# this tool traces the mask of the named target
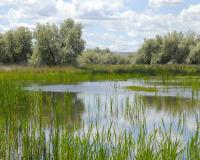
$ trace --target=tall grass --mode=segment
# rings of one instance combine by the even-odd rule
[[[176,65],[132,65],[134,66],[128,65],[99,65],[91,66],[89,65],[83,68],[65,67],[58,67],[52,68],[44,67],[38,68],[26,67],[14,66],[0,67],[0,79],[16,81],[26,83],[28,84],[33,83],[72,83],[86,81],[109,80],[126,80],[130,78],[141,78],[145,79],[156,78],[161,78],[166,85],[168,81],[169,82],[174,79],[174,76],[184,77],[185,81],[184,82],[182,78],[182,83],[175,83],[178,84],[183,84],[188,85],[190,81],[188,80],[192,79],[192,82],[198,82],[197,83],[191,83],[199,87],[198,77],[194,77],[200,75],[200,66]]]
[[[115,73],[111,74],[102,74],[98,73],[95,75],[85,71],[79,71],[66,72],[65,69],[57,70],[46,69],[41,71],[33,69],[34,70],[21,71],[17,70],[8,72],[2,71],[0,74],[0,159],[42,159],[85,160],[89,159],[106,160],[122,160],[126,159],[147,160],[163,160],[200,159],[200,146],[199,117],[197,117],[196,126],[194,132],[186,142],[180,138],[184,133],[185,123],[184,118],[181,117],[178,124],[174,126],[173,122],[169,127],[165,126],[164,122],[157,126],[150,132],[147,128],[146,120],[143,115],[144,109],[144,104],[140,101],[134,101],[134,111],[128,102],[125,104],[126,110],[124,114],[127,116],[132,117],[132,121],[136,124],[139,129],[137,132],[124,130],[120,131],[116,130],[115,126],[111,125],[107,128],[100,128],[97,123],[91,125],[87,128],[81,121],[84,110],[84,104],[79,100],[74,100],[74,95],[70,93],[61,94],[23,91],[23,85],[31,83],[69,83],[90,80],[101,80],[109,78],[114,79],[125,79],[131,77],[131,74],[120,75]],[[178,136],[174,137],[174,131]],[[111,101],[111,110],[113,105]]]

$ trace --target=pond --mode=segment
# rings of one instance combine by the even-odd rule
[[[1,87],[0,98],[0,159],[77,159],[143,159],[148,159],[151,152],[154,159],[185,159],[198,159],[200,156],[198,150],[200,138],[198,130],[200,111],[200,90],[196,87],[194,82],[193,86],[188,83],[180,83],[179,79],[163,81],[162,79],[156,78],[152,79],[132,79],[124,81],[101,81],[85,82],[69,84],[29,84],[26,86],[20,86],[11,83],[7,83]],[[188,82],[183,79],[184,82]]]
[[[37,92],[39,91],[51,96],[52,102],[51,100],[52,107],[58,100],[62,101],[65,94],[69,93],[72,97],[71,105],[68,106],[63,105],[61,109],[64,111],[66,107],[70,108],[71,112],[66,115],[61,113],[59,125],[66,125],[71,128],[76,126],[76,129],[72,132],[81,134],[84,130],[85,133],[89,130],[91,125],[97,125],[100,131],[111,128],[109,126],[114,126],[116,133],[119,134],[124,131],[136,133],[139,129],[139,123],[145,121],[147,131],[150,132],[156,127],[163,126],[169,128],[172,123],[174,131],[178,126],[180,119],[184,117],[184,135],[179,135],[178,133],[174,132],[174,137],[178,137],[185,141],[187,141],[197,126],[196,119],[200,114],[200,96],[199,91],[195,91],[188,87],[169,85],[163,85],[160,81],[156,80],[147,81],[143,80],[130,80],[126,81],[116,81],[94,82],[85,82],[76,84],[44,85],[32,85],[24,88],[25,90]],[[131,86],[140,87],[140,89],[132,90],[127,88]],[[155,89],[155,91],[147,91],[150,87]]]

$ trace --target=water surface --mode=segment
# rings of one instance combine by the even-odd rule
[[[67,93],[72,93],[73,101],[70,114],[64,115],[60,118],[63,125],[78,126],[75,132],[81,133],[84,129],[84,133],[93,124],[97,124],[99,129],[109,128],[112,124],[118,133],[125,130],[126,132],[132,131],[134,132],[138,130],[139,122],[146,119],[147,129],[150,133],[156,126],[162,126],[162,120],[166,126],[170,126],[172,122],[175,129],[177,126],[180,118],[183,114],[185,118],[185,132],[184,137],[179,137],[184,140],[188,139],[195,129],[196,125],[196,117],[200,115],[200,96],[198,91],[194,91],[190,88],[171,85],[165,86],[161,84],[151,83],[154,81],[134,80],[129,80],[127,81],[117,81],[95,82],[88,82],[66,85],[67,84],[55,85],[32,85],[25,88],[26,90],[33,91],[40,91],[52,95],[53,103],[59,99],[62,101],[62,96]],[[158,91],[154,92],[136,91],[131,91],[125,88],[130,86],[156,87]],[[173,133],[178,137],[177,133]],[[64,108],[67,106],[61,106]]]

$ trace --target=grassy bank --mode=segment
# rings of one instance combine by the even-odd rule
[[[59,84],[74,83],[88,81],[100,81],[115,80],[113,81],[122,80],[126,80],[134,78],[137,79],[142,79],[148,82],[149,81],[154,80],[153,84],[157,85],[161,84],[166,86],[171,85],[179,86],[192,87],[194,90],[200,88],[200,78],[199,80],[200,72],[200,66],[178,65],[135,65],[131,66],[121,65],[99,65],[95,66],[91,65],[83,68],[79,68],[70,66],[66,67],[41,67],[33,68],[35,67],[15,66],[0,66],[0,81],[12,81],[19,84],[28,85],[33,83],[42,84]]]
[[[126,80],[130,78],[141,78],[146,79],[151,78],[155,78],[157,77],[167,79],[173,79],[174,76],[179,77],[185,77],[185,78],[193,76],[200,76],[200,66],[178,65],[94,65],[89,65],[82,68],[72,67],[73,66],[65,67],[39,67],[33,68],[35,67],[19,66],[0,66],[0,79],[11,79],[17,81],[31,82],[46,83],[68,83],[73,82],[105,80]]]
[[[129,73],[134,75],[151,76],[187,76],[185,75],[191,76],[195,76],[200,75],[200,65],[86,65],[88,66],[83,67],[84,70],[95,73],[116,73],[120,74]]]

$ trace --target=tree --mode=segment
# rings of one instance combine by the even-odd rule
[[[181,38],[183,38],[183,37],[182,33],[172,32],[173,33],[169,33],[163,37],[163,42],[162,53],[161,60],[160,60],[162,64],[165,64],[170,62],[172,63],[176,63],[176,59],[179,53],[180,53],[178,49],[178,46],[180,42]]]
[[[82,28],[81,24],[77,23],[76,23],[71,19],[66,19],[58,28],[57,26],[53,24],[51,25],[47,23],[48,24],[37,24],[36,30],[35,31],[35,35],[36,43],[34,48],[34,52],[31,58],[30,62],[31,64],[40,65],[47,65],[68,64],[74,64],[78,55],[80,55],[83,50],[84,50],[85,42],[82,38]]]
[[[17,59],[15,51],[16,45],[14,38],[14,32],[15,31],[11,30],[7,32],[6,32],[4,36],[5,49],[5,53],[6,61],[5,63],[17,63]]]
[[[14,40],[16,44],[15,45],[15,53],[17,61],[18,62],[22,63],[26,63],[29,56],[30,57],[32,53],[32,35],[31,31],[27,28],[23,27],[20,27],[18,28],[14,31]]]
[[[187,63],[187,56],[188,58],[191,53],[191,49],[195,47],[197,44],[199,40],[197,35],[193,32],[187,32],[185,36],[182,40],[178,47],[179,47],[180,52],[178,57],[177,60],[178,63]]]
[[[0,39],[0,56],[1,54],[0,60],[1,62],[6,64],[8,63],[12,64],[13,63],[26,63],[29,56],[31,55],[32,51],[32,34],[28,28],[22,27],[20,27],[15,30],[10,30],[5,33],[6,34],[1,34]]]
[[[161,52],[162,38],[160,36],[156,36],[156,39],[145,39],[143,44],[142,45],[140,49],[139,47],[138,54],[138,55],[136,59],[136,63],[149,64],[153,63],[150,61],[152,61],[152,57],[156,55]]]
[[[0,63],[4,63],[6,61],[5,52],[5,46],[4,35],[0,33]]]
[[[82,53],[82,54],[78,56],[77,61],[78,65],[83,66],[89,64],[99,64],[99,54],[98,56],[97,52],[90,50],[86,50],[86,51]]]
[[[184,34],[181,32],[171,32],[173,33],[168,33],[167,35],[160,37],[162,36],[157,36],[154,38],[145,40],[141,47],[139,48],[136,60],[136,63],[147,64],[163,64],[172,63],[181,64],[186,63],[187,56],[188,57],[191,53],[191,48],[193,48],[200,39],[195,33],[191,32]]]
[[[46,24],[37,24],[34,35],[36,40],[36,43],[34,49],[33,54],[30,60],[30,63],[36,65],[54,65],[59,64],[60,57],[59,56],[60,49],[59,38],[59,31],[56,25],[52,25],[48,23]]]
[[[93,49],[89,49],[84,52],[77,58],[77,63],[78,61],[79,66],[83,66],[89,64],[120,64],[128,64],[129,62],[128,58],[127,57],[123,57],[119,55],[116,55],[109,50],[110,49],[104,49],[97,48]]]
[[[82,38],[82,28],[83,28],[81,24],[73,22],[75,21],[71,19],[67,19],[61,24],[60,29],[61,48],[61,55],[62,59],[61,60],[61,64],[74,64],[78,55],[82,54],[81,53],[85,48],[85,42]]]
[[[193,46],[191,49],[191,52],[187,59],[187,63],[190,64],[200,64],[200,43],[199,41],[196,45],[197,46]]]

